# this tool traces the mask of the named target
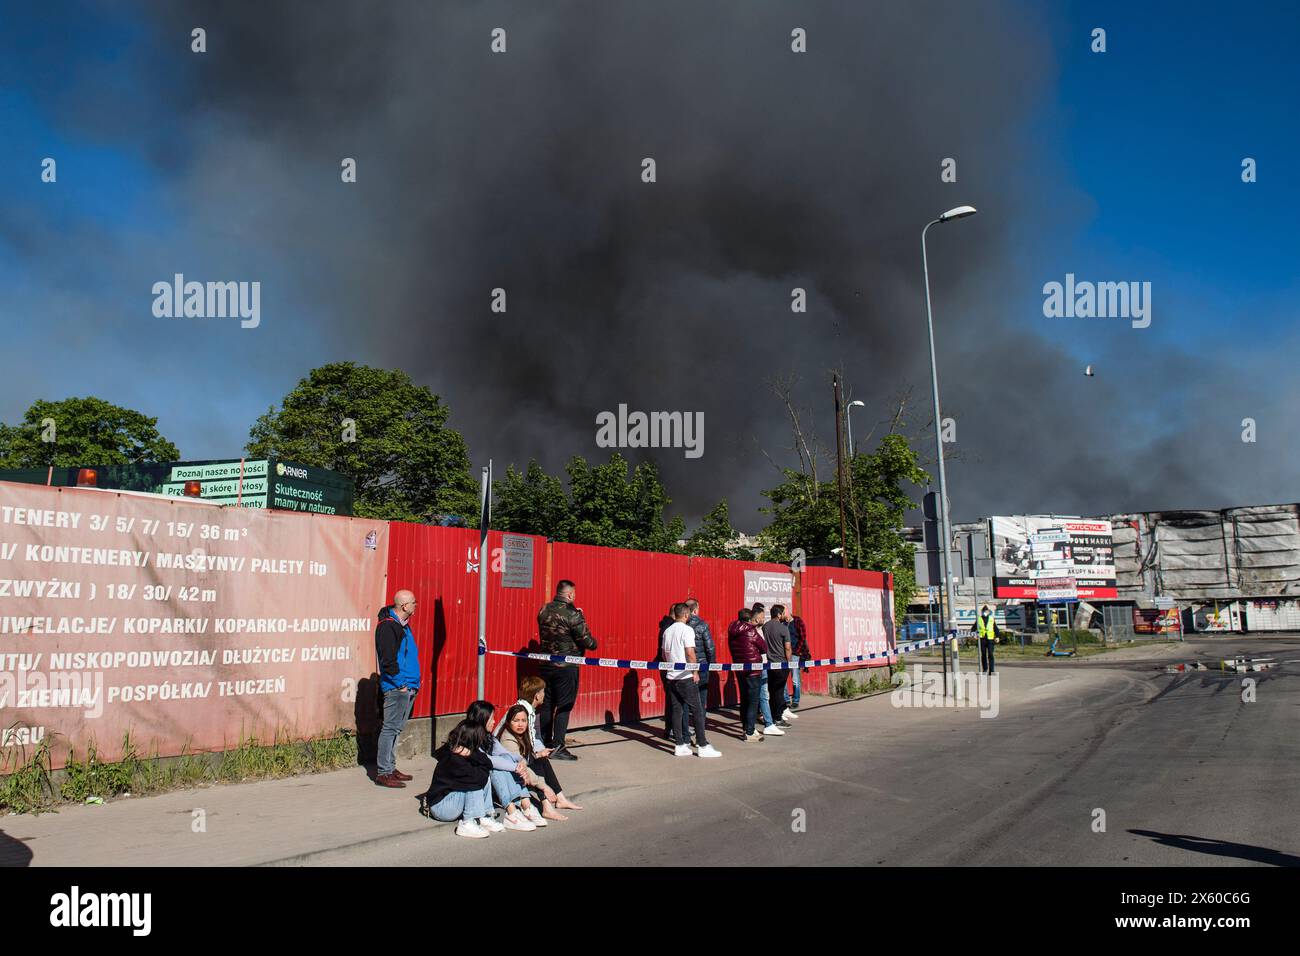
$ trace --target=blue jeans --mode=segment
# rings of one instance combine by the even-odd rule
[[[380,775],[391,774],[395,769],[395,743],[411,712],[414,692],[408,689],[391,689],[383,693],[383,721],[378,742],[377,768]]]
[[[790,698],[792,708],[797,708],[800,700],[801,690],[801,668],[795,668],[790,671],[790,676],[792,683],[792,690]]]
[[[434,819],[445,822],[453,822],[460,819],[471,821],[491,815],[491,780],[480,791],[454,791],[448,794],[439,802],[430,808],[430,812]]]
[[[741,672],[736,675],[740,699],[740,708],[743,732],[747,736],[753,734],[756,729],[755,724],[760,695],[759,686],[763,679],[760,673]]]
[[[504,807],[522,798],[527,798],[529,793],[516,774],[510,771],[492,769],[490,781],[498,802]]]
[[[759,710],[763,720],[765,727],[774,724],[770,704],[770,692],[766,672],[757,672],[760,678],[759,705]]]

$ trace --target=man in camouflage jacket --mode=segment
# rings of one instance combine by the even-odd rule
[[[552,749],[549,759],[578,760],[565,745],[565,734],[572,709],[576,701],[582,665],[548,662],[541,665],[540,674],[546,685],[544,699],[538,714],[538,722],[544,745]],[[555,598],[541,609],[538,616],[539,638],[543,653],[550,655],[578,656],[597,648],[597,641],[591,634],[581,610],[574,605],[576,590],[573,581],[563,580],[558,583]]]

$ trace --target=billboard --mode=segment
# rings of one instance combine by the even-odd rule
[[[751,606],[755,603],[763,603],[769,611],[773,605],[780,604],[793,611],[793,595],[794,581],[793,574],[769,571],[745,569],[744,574],[745,596],[745,606]]]
[[[836,582],[833,587],[833,602],[835,625],[836,657],[847,657],[886,652],[891,647],[892,628],[886,621],[892,621],[893,591]]]
[[[1074,578],[1077,583],[1077,597],[1083,599],[1104,599],[1117,597],[1112,528],[1110,521],[1046,515],[992,517],[989,522],[994,564],[994,585],[996,598],[1036,599],[1038,580],[1042,578]]]
[[[1136,633],[1155,634],[1176,633],[1181,631],[1179,612],[1176,608],[1145,608],[1133,607],[1133,629]]]
[[[127,732],[139,752],[170,756],[189,751],[226,749],[251,736],[262,742],[328,735],[353,724],[359,695],[376,692],[369,680],[375,668],[373,633],[385,590],[388,537],[387,522],[218,507],[183,498],[0,482],[0,769],[11,769],[27,747],[49,739],[53,768],[65,765],[71,747],[81,759],[93,739],[103,760],[116,760]]]

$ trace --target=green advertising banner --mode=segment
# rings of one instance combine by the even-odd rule
[[[272,458],[273,459],[175,462],[152,465],[84,466],[96,470],[96,487],[148,492],[173,497],[185,497],[186,483],[198,481],[200,500],[222,505],[351,516],[354,502],[354,484],[350,479],[330,470]],[[0,470],[0,480],[56,486],[74,486],[77,482],[79,467]]]
[[[353,483],[335,472],[276,459],[272,471],[273,477],[268,495],[268,507],[276,509],[317,513],[351,515],[353,503]]]
[[[233,479],[237,481],[241,474],[241,464],[238,460],[212,463],[177,463],[171,468],[170,482],[183,482],[189,480],[206,481],[216,479]],[[266,477],[268,468],[268,460],[251,460],[242,463],[242,474],[245,480],[251,477]]]

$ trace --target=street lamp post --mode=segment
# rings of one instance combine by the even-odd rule
[[[937,369],[926,246],[926,235],[930,226],[968,217],[978,212],[973,206],[965,205],[950,209],[924,227],[922,234],[923,269],[925,289],[931,370],[935,436],[939,478],[939,500],[942,532],[941,555],[945,605],[947,618],[944,629],[945,633],[955,625],[955,615],[950,564],[951,533],[942,442],[942,436]]]
[[[848,434],[849,456],[851,462],[855,455],[855,449],[854,445],[851,421],[851,411],[853,407],[865,407],[865,403],[860,400],[856,400],[848,404],[845,415],[848,427]]]

